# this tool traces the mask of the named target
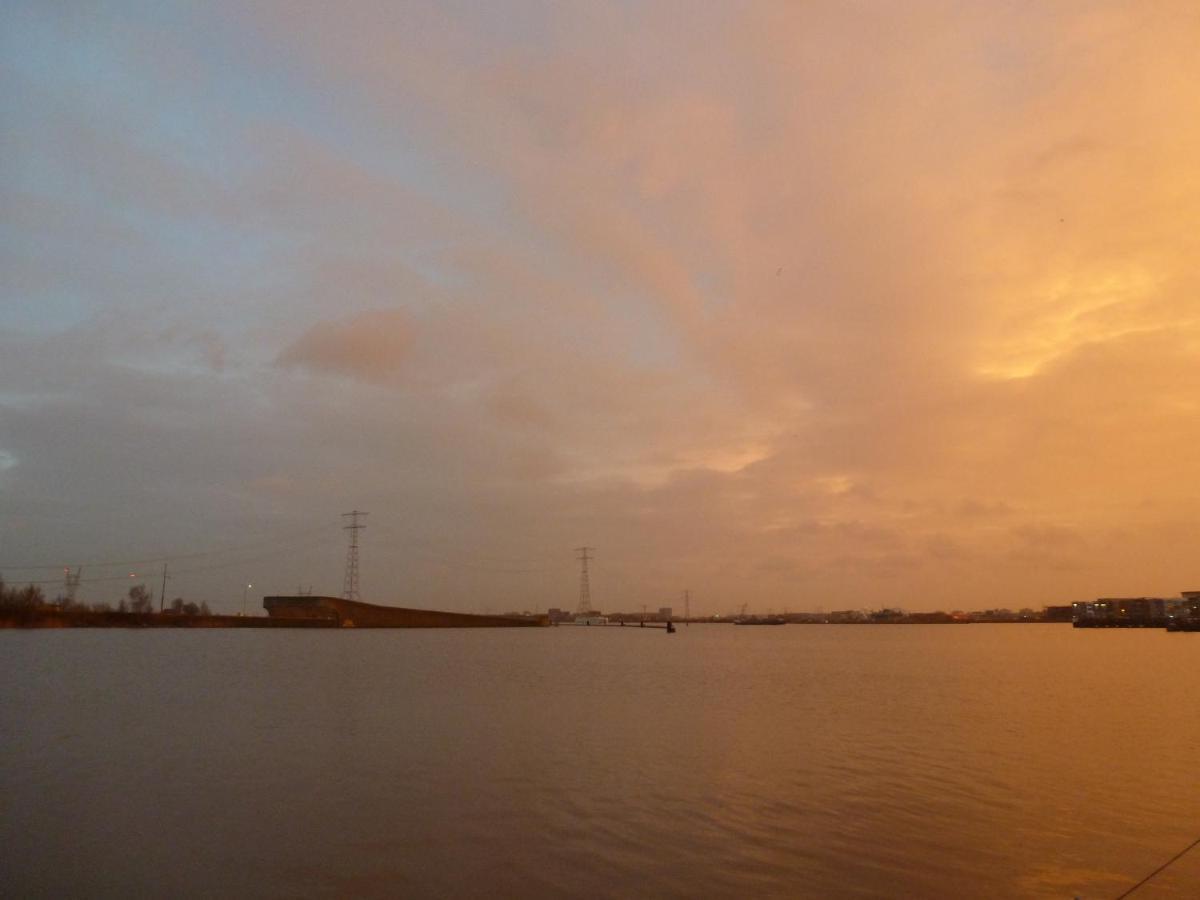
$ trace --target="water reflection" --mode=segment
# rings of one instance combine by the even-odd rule
[[[897,896],[1113,896],[1200,834],[1192,796],[1200,735],[1185,675],[1194,667],[1196,638],[1159,632],[1077,633],[1064,626],[1036,626],[690,627],[671,637],[636,629],[502,631],[4,633],[3,666],[9,689],[1,704],[6,894],[27,895],[229,894],[252,896],[577,895],[892,897]],[[1187,858],[1154,882],[1155,896],[1194,896],[1200,860]]]

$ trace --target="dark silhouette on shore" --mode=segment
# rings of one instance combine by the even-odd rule
[[[143,584],[132,585],[115,606],[105,600],[88,605],[61,595],[50,601],[38,584],[28,584],[22,587],[8,587],[0,577],[0,627],[87,627],[130,626],[187,627],[201,624],[200,620],[221,620],[235,617],[213,616],[206,602],[196,603],[176,597],[162,613],[155,612],[153,597]]]

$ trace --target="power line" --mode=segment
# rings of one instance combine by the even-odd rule
[[[428,549],[415,540],[400,541],[408,546],[410,551],[451,569],[494,574],[531,575],[547,573],[560,567],[548,564],[520,565],[524,560],[509,558],[515,565],[494,565],[473,563]],[[284,552],[318,545],[324,542],[323,534],[329,526],[324,525],[294,533],[299,536],[312,534],[309,540],[287,540],[264,552],[231,560],[189,566],[172,570],[170,578],[226,569],[261,561]],[[151,557],[141,559],[83,564],[91,569],[145,566],[218,555],[240,550],[245,550],[270,542],[255,542],[248,546],[169,556]],[[96,575],[80,580],[80,584],[126,581],[130,576],[129,572],[111,575]],[[2,566],[0,572],[40,570],[69,571],[68,566]],[[63,577],[30,579],[16,578],[11,582],[26,585],[64,584]],[[485,556],[481,558],[502,561],[503,557]]]
[[[256,555],[229,561],[174,570],[170,577],[175,577],[237,567],[271,558],[283,552],[292,551],[298,548],[305,548],[324,542],[323,538],[297,542],[293,542]],[[80,580],[81,585],[103,582],[125,581],[132,577],[151,577],[149,573],[140,576],[135,573],[92,577]],[[29,580],[18,579],[13,583],[22,585],[63,584],[63,578]],[[169,559],[181,558],[173,557]]]
[[[91,568],[109,568],[147,565],[175,560],[201,557],[224,551],[212,551],[202,553],[159,556],[134,560],[121,560],[100,562],[96,561],[86,562],[79,565]],[[61,565],[0,565],[0,570],[9,571],[42,571],[57,570],[67,568]]]
[[[138,577],[132,574],[127,575],[115,576],[90,577],[87,579],[81,579],[80,585],[100,582],[121,581],[125,581],[132,577]],[[54,579],[41,579],[29,580],[19,579],[13,583],[13,586],[35,585],[56,584],[61,585],[64,583],[63,579],[56,578]]]
[[[533,567],[504,567],[463,562],[438,553],[417,548],[412,548],[414,553],[453,569],[489,573],[512,574],[538,574],[550,571],[552,567],[544,565]]]
[[[267,559],[286,551],[309,547],[324,543],[324,538],[322,537],[281,546],[267,552],[227,562],[195,567],[176,571],[174,575],[185,575],[230,568]]]
[[[1197,846],[1200,846],[1200,838],[1198,838],[1174,856],[1117,897],[1115,900],[1123,900],[1128,897]]]
[[[527,556],[498,555],[471,550],[468,557],[460,548],[461,542],[455,542],[453,552],[442,549],[439,542],[406,535],[396,536],[384,526],[384,531],[376,531],[377,539],[386,536],[385,543],[404,546],[411,552],[456,568],[492,572],[520,574],[529,574],[559,570],[562,564],[551,563],[544,557],[538,558]]]
[[[133,560],[97,561],[78,563],[77,565],[92,568],[107,568],[150,565],[180,560],[193,559],[242,551],[259,546],[268,546],[291,541],[295,538],[326,531],[327,525],[318,525],[292,531],[275,537],[255,540],[238,545],[183,554],[165,554]],[[0,571],[55,571],[67,568],[60,564],[52,565],[44,564],[28,565],[0,564]]]

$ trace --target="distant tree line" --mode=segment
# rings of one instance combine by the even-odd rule
[[[115,608],[111,603],[102,601],[90,605],[60,596],[50,602],[39,585],[29,584],[22,587],[8,587],[0,576],[0,609],[17,610],[36,610],[53,609],[65,612],[86,612],[147,614],[156,612],[152,594],[141,584],[130,587],[125,598],[121,598]],[[207,616],[211,614],[206,603],[186,602],[177,596],[163,612],[170,614]]]
[[[45,605],[45,599],[43,591],[38,585],[30,584],[20,588],[7,586],[0,577],[0,607],[19,609],[33,609]]]

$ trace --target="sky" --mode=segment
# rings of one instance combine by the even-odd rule
[[[82,566],[80,600],[115,602],[133,582],[189,599],[229,612],[268,593],[342,593],[346,510],[368,511],[361,537],[361,597],[371,602],[480,612],[576,606],[580,586],[574,547],[593,546],[592,599],[604,611],[680,606],[688,589],[694,613],[900,607],[910,610],[1037,607],[1105,596],[1173,596],[1200,583],[1200,7],[1193,2],[752,2],[474,3],[473,2],[2,3],[0,15],[0,573],[9,584],[41,579],[56,594],[64,566]]]

